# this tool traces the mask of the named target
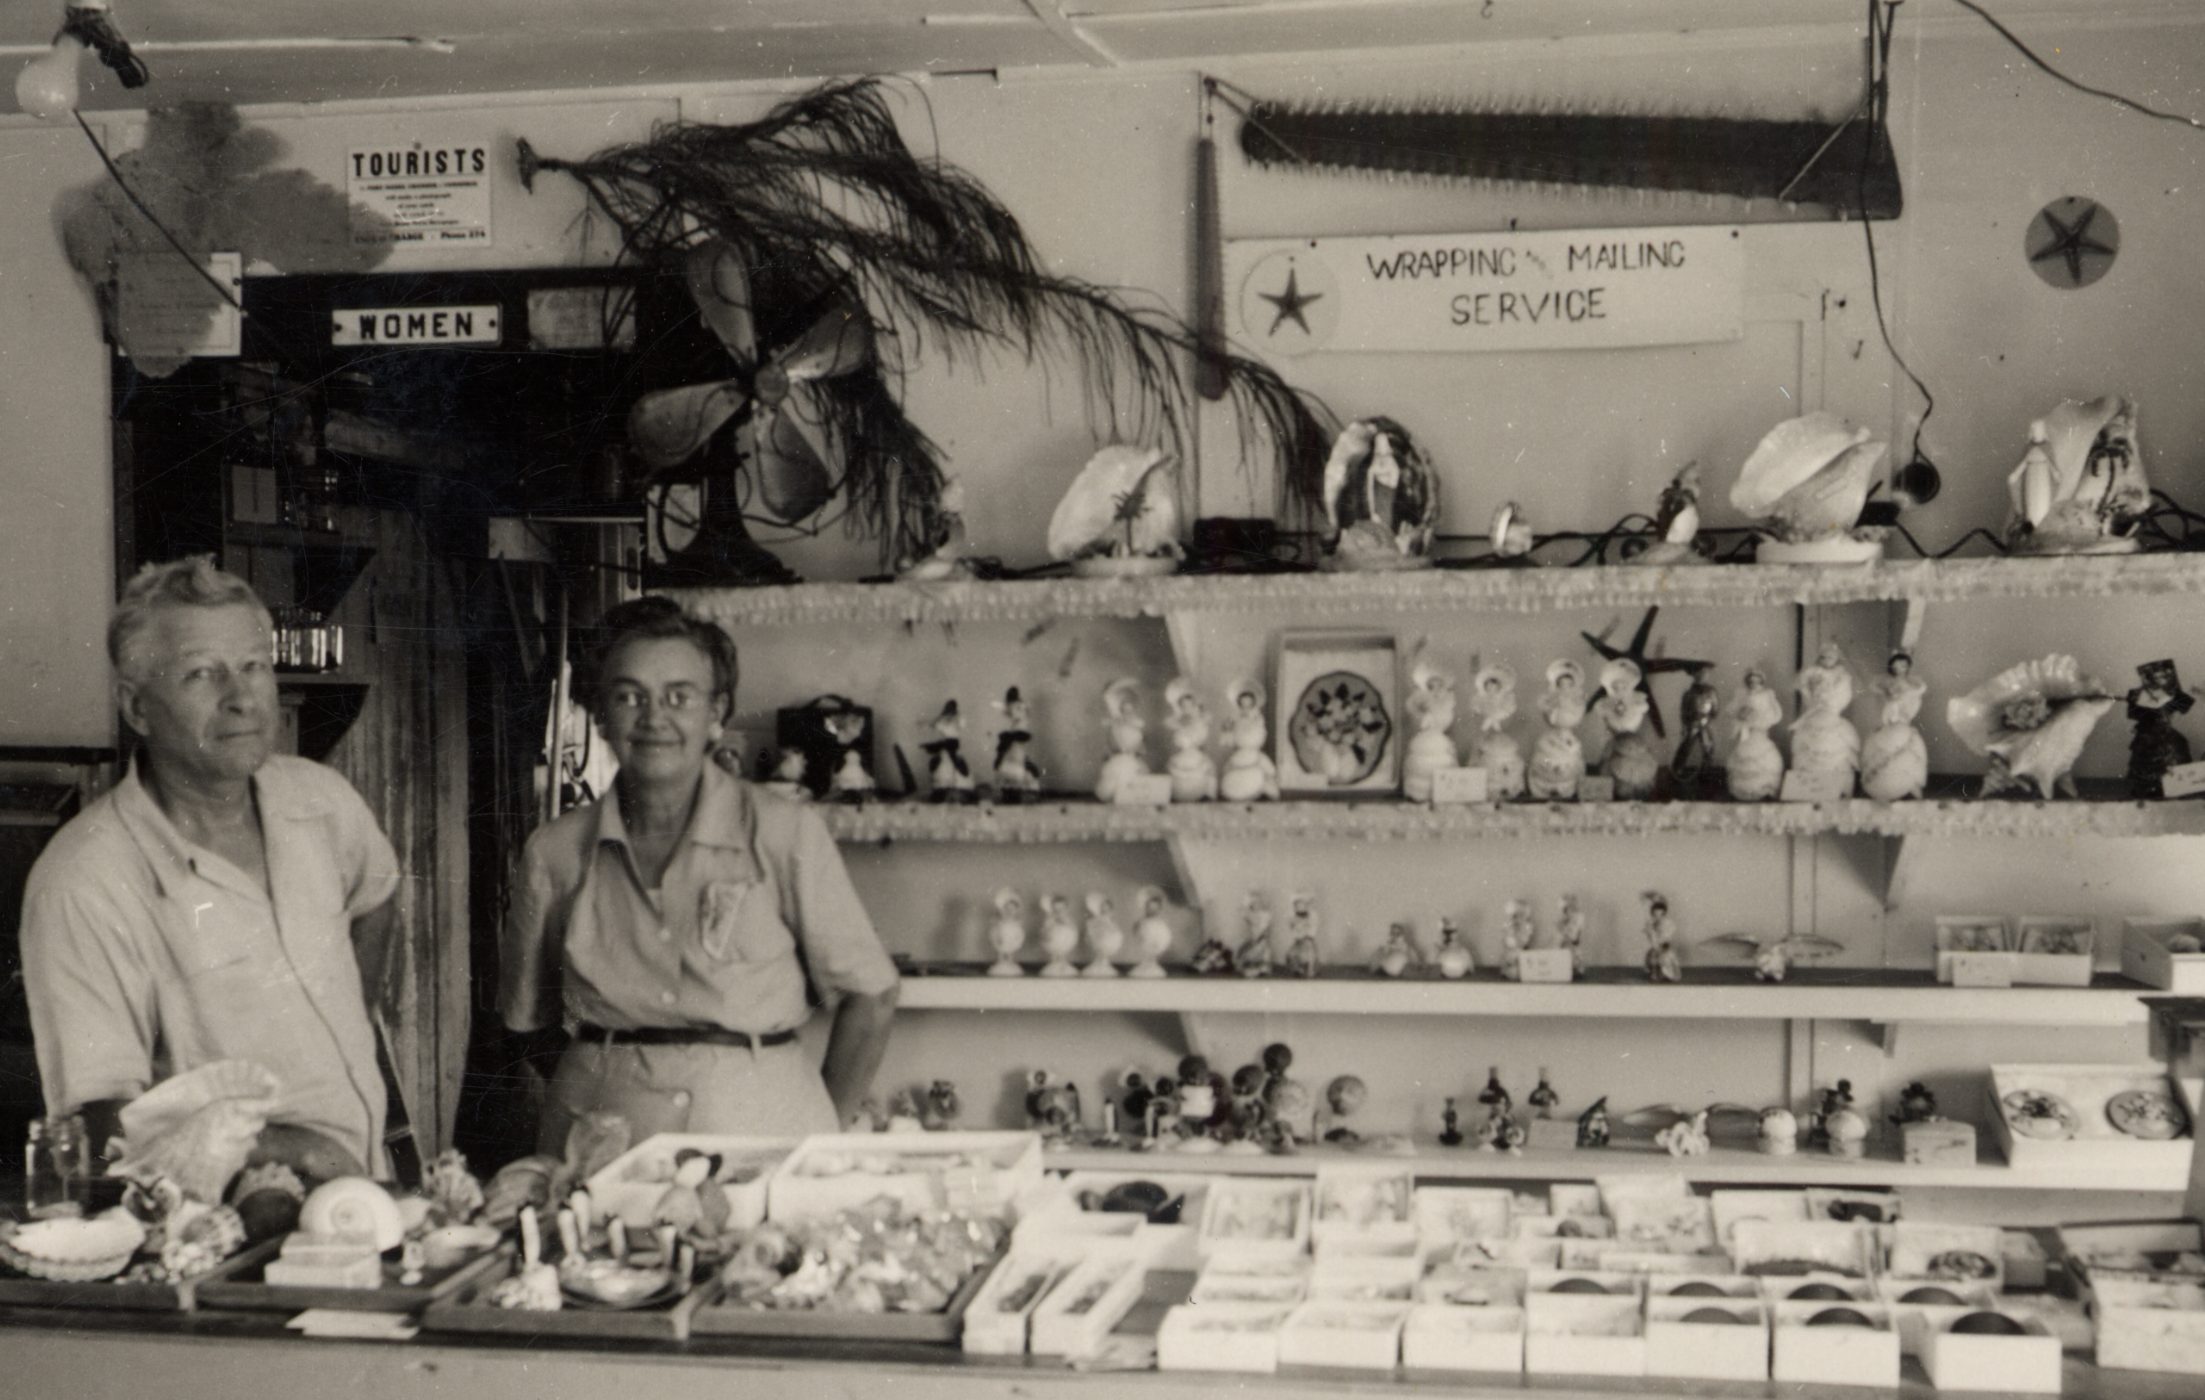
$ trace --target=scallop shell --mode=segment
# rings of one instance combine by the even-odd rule
[[[1048,528],[1047,545],[1051,558],[1065,561],[1100,547],[1106,550],[1124,542],[1126,526],[1116,518],[1120,500],[1139,485],[1152,469],[1163,466],[1167,454],[1161,449],[1115,444],[1100,449],[1088,460],[1054,511]],[[1151,554],[1173,542],[1178,532],[1178,512],[1169,466],[1150,479],[1139,511],[1132,524],[1132,553]]]
[[[1991,753],[1992,745],[2007,736],[2000,717],[2007,702],[2033,693],[2054,701],[2106,694],[2103,685],[2083,673],[2074,656],[2053,654],[2008,668],[1968,693],[1947,701],[1947,723],[1968,748],[1979,757]]]
[[[55,1219],[30,1222],[0,1235],[0,1263],[30,1276],[61,1282],[90,1282],[110,1278],[123,1271],[146,1237],[142,1224],[126,1214],[116,1213],[88,1219]]]
[[[300,1230],[319,1235],[372,1242],[378,1251],[396,1247],[404,1237],[404,1226],[398,1204],[383,1187],[364,1177],[339,1177],[323,1184],[310,1193],[301,1209]]]
[[[1849,450],[1866,443],[1872,435],[1866,428],[1855,428],[1838,415],[1816,411],[1778,424],[1767,433],[1744,463],[1729,495],[1732,506],[1754,520],[1769,515],[1784,496]]]

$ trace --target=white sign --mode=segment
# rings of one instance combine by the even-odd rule
[[[2205,791],[2205,761],[2171,766],[2162,777],[2162,795],[2169,799],[2188,797]]]
[[[1736,340],[1743,336],[1743,251],[1739,230],[1729,225],[1527,233],[1231,241],[1226,248],[1226,286],[1232,290],[1238,340],[1265,355],[1295,355],[1317,351],[1471,352],[1668,345]]]
[[[122,255],[118,263],[117,296],[130,332],[128,340],[142,358],[237,357],[241,352],[242,254],[235,252],[209,252],[199,270],[166,249],[157,252]],[[227,291],[227,301],[208,284],[210,280]]]
[[[1563,948],[1523,949],[1518,955],[1519,980],[1528,983],[1568,983],[1574,980],[1574,958],[1569,949]]]
[[[352,240],[355,245],[408,244],[465,244],[487,246],[493,242],[489,175],[490,147],[483,143],[463,142],[435,145],[417,141],[349,150],[346,163],[347,192],[354,205]]]
[[[1433,770],[1430,800],[1433,806],[1485,803],[1488,799],[1488,771],[1482,767],[1453,767]]]
[[[496,344],[501,340],[499,305],[481,305],[332,309],[331,344],[337,346],[366,346],[390,344]]]
[[[1141,774],[1127,778],[1119,783],[1112,794],[1115,805],[1140,806],[1166,806],[1172,801],[1172,784],[1169,774]]]
[[[1795,770],[1785,772],[1779,796],[1783,802],[1822,803],[1846,800],[1852,796],[1853,776],[1850,772],[1834,770]]]

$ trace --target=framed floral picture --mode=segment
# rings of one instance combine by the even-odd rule
[[[1283,632],[1276,641],[1276,720],[1273,731],[1280,788],[1285,795],[1375,795],[1399,792],[1402,733],[1398,646],[1390,632]]]

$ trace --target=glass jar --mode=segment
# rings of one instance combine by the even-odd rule
[[[28,1126],[25,1153],[25,1209],[30,1219],[83,1214],[86,1208],[89,1182],[89,1143],[83,1119],[79,1114],[33,1119]]]

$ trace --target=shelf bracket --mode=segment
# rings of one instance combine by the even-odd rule
[[[1812,1019],[1792,1018],[1785,1022],[1787,1051],[1786,1066],[1786,1103],[1796,1111],[1814,1102],[1815,1080],[1813,1058],[1816,1025]]]
[[[1884,880],[1883,907],[1887,913],[1898,909],[1906,899],[1921,859],[1921,844],[1905,835],[1884,837]]]
[[[1184,609],[1169,609],[1163,616],[1177,674],[1183,676],[1199,687],[1201,683],[1199,663],[1200,641],[1200,623],[1193,613]]]
[[[1870,1021],[1869,1026],[1871,1033],[1877,1042],[1885,1059],[1890,1060],[1896,1056],[1900,1035],[1900,1028],[1903,1023],[1896,1021]]]

